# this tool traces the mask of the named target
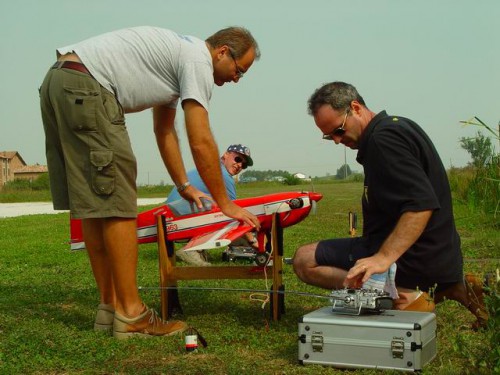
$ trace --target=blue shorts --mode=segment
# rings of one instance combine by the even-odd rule
[[[375,254],[380,247],[381,242],[371,242],[365,237],[357,237],[353,238],[344,238],[324,240],[319,242],[315,254],[315,259],[317,264],[323,266],[331,266],[346,270],[346,271],[353,267],[355,263],[358,259],[369,257]],[[399,268],[396,274],[396,285],[411,289],[419,289],[425,291],[429,291],[432,287],[436,293],[453,286],[458,281],[448,282],[443,282],[439,283],[432,281],[433,282],[416,281],[414,275],[405,275]]]
[[[317,265],[332,266],[346,270],[349,270],[355,263],[359,259],[369,257],[377,252],[378,248],[379,247],[370,249],[368,241],[365,237],[356,237],[352,238],[343,238],[324,240],[318,243],[315,255]]]

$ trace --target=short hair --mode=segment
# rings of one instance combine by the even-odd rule
[[[214,34],[206,39],[206,42],[213,48],[217,48],[226,45],[230,48],[235,58],[240,58],[251,48],[253,48],[255,52],[255,60],[259,59],[261,54],[257,42],[252,35],[249,30],[242,27],[229,27],[218,31]]]
[[[364,100],[353,85],[343,82],[337,82],[339,81],[325,84],[314,92],[308,100],[308,113],[314,116],[322,105],[330,105],[333,109],[338,110],[348,109],[352,101],[357,100],[360,104],[365,105]]]

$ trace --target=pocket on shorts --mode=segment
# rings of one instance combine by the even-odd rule
[[[111,124],[116,125],[125,125],[125,120],[124,111],[122,107],[114,95],[105,88],[101,87],[102,97],[102,101],[104,109]]]
[[[97,131],[97,120],[96,116],[97,110],[97,106],[100,100],[100,92],[95,90],[82,88],[74,88],[65,86],[64,89],[66,100],[66,106],[65,110],[68,122],[74,130],[83,131]]]
[[[99,195],[110,195],[114,191],[115,185],[115,177],[116,173],[113,161],[113,151],[109,150],[96,150],[90,151],[91,173],[91,181],[93,190]]]

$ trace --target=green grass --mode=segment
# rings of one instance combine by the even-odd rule
[[[179,290],[184,313],[180,318],[200,330],[209,346],[191,354],[186,354],[182,337],[139,339],[120,341],[92,330],[98,295],[85,252],[71,252],[67,243],[69,215],[65,214],[39,215],[0,219],[0,374],[304,374],[343,374],[347,371],[315,365],[300,366],[297,362],[297,322],[301,316],[329,303],[324,300],[291,294],[285,296],[286,313],[279,322],[269,321],[269,307],[250,300],[247,292]],[[424,369],[423,374],[488,373],[493,369],[481,367],[481,363],[492,348],[490,329],[476,332],[469,328],[474,318],[465,309],[450,301],[437,306],[438,356]],[[329,183],[314,187],[325,196],[318,204],[317,214],[284,231],[284,249],[286,258],[292,256],[297,246],[328,237],[348,236],[348,211],[356,211],[361,216],[360,200],[362,183]],[[482,273],[499,268],[498,251],[500,244],[497,228],[480,215],[473,215],[457,202],[456,207],[457,226],[462,237],[466,271]],[[138,276],[142,299],[151,306],[159,309],[157,248],[155,244],[140,245]],[[181,287],[192,286],[267,289],[264,280],[209,280],[178,282]],[[268,184],[250,184],[238,186],[239,195],[245,197],[280,191],[310,189],[310,185],[288,186]],[[329,293],[300,283],[289,266],[285,265],[283,278],[286,290],[316,293]],[[219,251],[212,251],[211,262],[222,264]],[[375,370],[351,370],[348,374],[377,374]]]
[[[29,202],[49,202],[52,200],[48,187],[46,190],[20,189],[5,187],[0,190],[0,203]],[[168,185],[162,186],[159,185],[155,186],[140,186],[137,188],[138,194],[141,198],[166,197],[172,188],[172,185]]]

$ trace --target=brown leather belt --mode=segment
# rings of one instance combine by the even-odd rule
[[[60,69],[62,68],[76,70],[86,74],[91,75],[87,68],[86,69],[85,65],[79,62],[71,61],[58,61],[50,68],[53,69]]]

